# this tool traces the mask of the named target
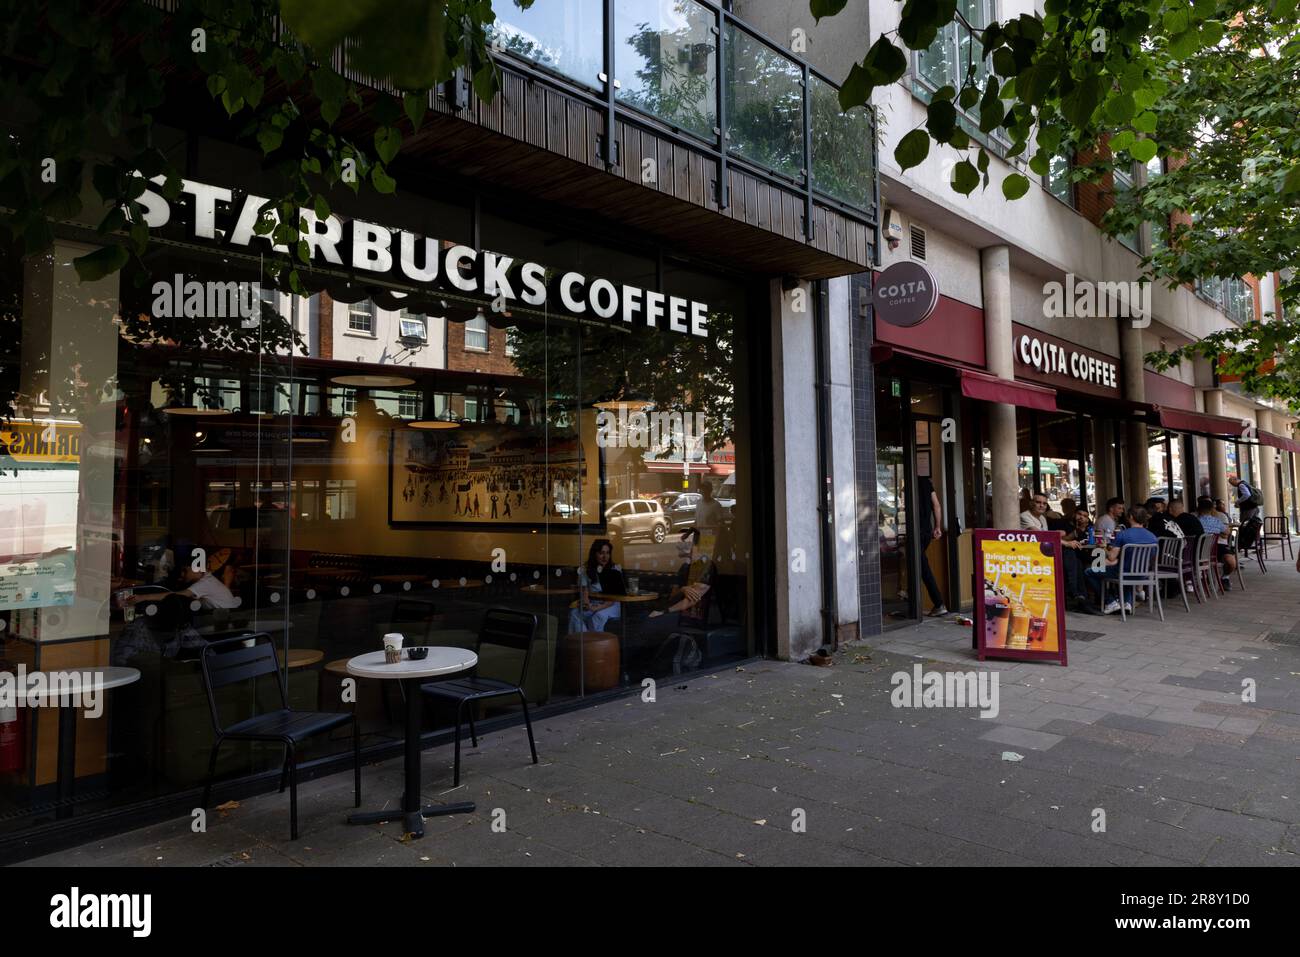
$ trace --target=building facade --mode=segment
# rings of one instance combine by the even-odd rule
[[[48,254],[3,249],[3,322],[18,348],[1,359],[6,391],[0,466],[0,672],[11,675],[113,667],[123,683],[105,692],[102,713],[61,722],[59,708],[0,707],[0,856],[10,859],[196,807],[214,737],[199,659],[209,642],[254,631],[273,637],[294,708],[356,708],[371,757],[398,753],[401,707],[365,680],[348,699],[346,662],[397,630],[417,644],[474,646],[487,608],[510,608],[536,617],[528,661],[481,656],[480,670],[519,682],[535,709],[566,708],[761,655],[798,660],[858,628],[857,510],[853,426],[848,279],[876,262],[877,202],[871,114],[839,112],[832,78],[728,8],[694,0],[555,0],[503,13],[494,30],[503,89],[490,103],[476,100],[463,76],[428,92],[428,115],[394,162],[396,195],[339,190],[326,220],[311,216],[310,257],[295,295],[266,267],[280,249],[250,226],[273,187],[256,148],[221,135],[223,112],[202,87],[170,84],[154,137],[185,178],[179,196],[147,191],[151,241],[141,265],[81,283],[71,260],[106,242],[93,228],[103,213],[60,225]],[[278,786],[279,750],[231,745],[219,752],[217,800]],[[608,539],[626,591],[597,622],[573,608],[584,569]],[[349,741],[321,740],[302,758],[309,773],[347,766]],[[216,702],[228,722],[259,708],[259,693],[225,690]],[[429,744],[448,732],[450,714],[426,715]],[[371,137],[367,112],[346,114],[349,136]],[[334,65],[372,96],[386,92],[339,61]],[[256,306],[236,309],[247,287]]]

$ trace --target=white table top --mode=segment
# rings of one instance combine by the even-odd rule
[[[347,662],[347,670],[351,674],[363,677],[386,679],[409,679],[450,674],[471,669],[477,664],[478,659],[474,652],[464,649],[452,647],[430,647],[428,655],[424,660],[413,660],[403,657],[399,662],[392,664],[386,663],[384,650],[368,653],[354,657]]]
[[[106,667],[57,669],[52,672],[26,672],[27,687],[13,686],[13,693],[19,702],[26,702],[29,697],[41,701],[48,697],[54,699],[56,691],[66,691],[73,694],[80,694],[91,691],[107,690],[134,683],[140,679],[142,673],[136,668],[120,666],[104,666]],[[51,674],[60,676],[56,688],[51,686]]]

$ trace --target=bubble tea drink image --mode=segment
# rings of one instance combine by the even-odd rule
[[[984,597],[985,605],[985,646],[990,647],[1005,647],[1009,623],[1010,605],[1008,598],[997,590],[996,584],[990,586],[987,580]]]
[[[1049,603],[1044,602],[1041,616],[1031,617],[1029,621],[1028,642],[1031,647],[1036,643],[1041,648],[1045,639],[1048,622]]]
[[[1028,637],[1031,616],[1029,610],[1023,602],[1024,586],[1022,585],[1019,598],[1015,601],[1011,610],[1011,623],[1010,627],[1011,635],[1006,647],[1016,649],[1024,649],[1028,647]]]

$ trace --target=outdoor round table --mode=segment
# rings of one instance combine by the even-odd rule
[[[57,742],[56,818],[62,819],[71,816],[75,774],[76,709],[72,700],[64,701],[60,695]],[[51,673],[63,676],[74,674],[80,675],[76,689],[80,694],[88,690],[104,691],[134,683],[140,679],[141,673],[138,669],[121,666],[58,669],[54,672],[27,672],[28,681],[39,678],[48,678]],[[15,687],[16,705],[27,705],[29,697],[32,703],[38,705],[46,703],[46,690],[29,686]]]
[[[417,838],[424,835],[423,818],[460,813],[471,813],[476,809],[473,801],[441,805],[423,805],[421,799],[421,773],[422,683],[429,678],[463,672],[476,666],[478,659],[473,651],[450,647],[430,647],[428,655],[424,660],[411,660],[405,657],[395,664],[387,664],[383,650],[354,657],[347,662],[347,673],[360,677],[401,681],[406,700],[405,759],[405,787],[401,807],[382,811],[353,813],[347,820],[352,824],[382,824],[402,817],[406,832]]]

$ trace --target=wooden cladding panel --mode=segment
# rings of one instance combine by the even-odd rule
[[[462,112],[448,111],[440,96],[422,131],[403,146],[402,156],[456,172],[529,200],[571,207],[658,237],[681,252],[719,259],[757,271],[820,278],[859,272],[869,265],[871,233],[866,226],[814,202],[817,231],[811,243],[804,240],[804,195],[796,188],[775,185],[734,166],[728,165],[729,205],[720,211],[717,196],[718,162],[708,155],[637,124],[617,120],[618,164],[607,172],[598,146],[605,126],[605,111],[589,102],[505,70],[502,90],[491,104],[472,103]],[[641,183],[644,160],[653,160],[657,176],[654,182]]]

